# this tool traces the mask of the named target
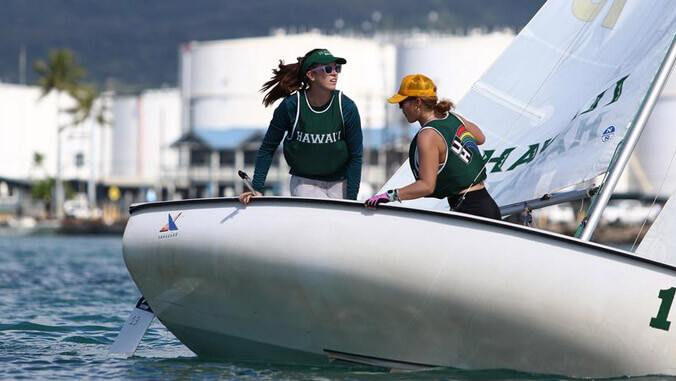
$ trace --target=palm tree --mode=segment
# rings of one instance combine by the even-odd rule
[[[31,168],[29,173],[29,177],[31,180],[36,171],[40,171],[44,173],[44,167],[43,169],[44,159],[44,154],[36,151],[33,154],[33,160],[31,166]]]
[[[84,77],[86,73],[84,69],[80,67],[76,64],[73,52],[68,49],[62,48],[50,53],[47,63],[41,60],[34,63],[34,69],[40,76],[38,83],[42,90],[41,98],[47,95],[53,91],[57,92],[57,138],[56,161],[56,215],[60,220],[63,216],[63,211],[64,191],[61,179],[61,132],[68,125],[60,125],[60,100],[63,92],[74,93],[78,87],[80,79]]]
[[[76,105],[66,110],[70,114],[73,116],[73,126],[84,123],[92,114],[95,102],[99,95],[98,91],[93,87],[88,85],[84,85],[72,90],[71,95],[76,99]],[[97,119],[98,121],[98,114]]]
[[[90,208],[95,208],[96,204],[95,179],[94,150],[94,124],[90,118],[93,118],[99,126],[103,126],[107,125],[106,114],[107,109],[101,101],[95,110],[96,99],[99,99],[100,94],[93,86],[85,85],[76,89],[72,95],[73,95],[77,102],[75,106],[67,110],[73,117],[73,125],[79,125],[89,120],[90,145],[89,152],[90,173],[88,183],[88,199]]]

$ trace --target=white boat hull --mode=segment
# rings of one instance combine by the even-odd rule
[[[360,358],[389,361],[402,366],[441,366],[466,369],[501,369],[585,377],[605,377],[625,375],[676,374],[676,328],[663,329],[669,315],[655,320],[662,305],[659,292],[676,286],[676,269],[620,251],[550,233],[471,216],[388,207],[369,212],[355,202],[260,197],[244,209],[234,198],[140,205],[134,208],[124,235],[124,259],[132,277],[160,320],[185,344],[199,355],[232,359],[307,364],[327,364],[326,350]],[[175,219],[176,230],[159,232],[170,215]]]

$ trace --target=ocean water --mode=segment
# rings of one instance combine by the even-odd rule
[[[185,347],[163,326],[155,319],[134,356],[129,358],[116,358],[108,355],[108,350],[140,294],[126,270],[122,258],[120,237],[86,237],[45,236],[41,237],[0,238],[0,379],[80,379],[84,378],[143,379],[323,380],[360,380],[553,379],[557,377],[501,370],[489,371],[466,371],[451,369],[437,369],[429,371],[393,374],[379,368],[352,366],[302,367],[254,363],[237,363],[198,357]]]

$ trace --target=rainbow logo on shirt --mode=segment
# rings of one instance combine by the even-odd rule
[[[479,152],[479,149],[476,143],[474,136],[466,129],[464,125],[461,125],[456,133],[456,137],[459,138],[463,147],[469,147],[473,148],[477,152]]]
[[[475,152],[479,153],[479,149],[475,139],[473,135],[468,131],[464,125],[461,125],[458,129],[454,138],[452,146],[452,150],[461,160],[467,164],[471,162],[473,155],[472,151],[468,148],[472,148]]]

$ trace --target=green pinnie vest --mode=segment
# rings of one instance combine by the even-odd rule
[[[342,110],[342,91],[333,91],[329,106],[319,112],[312,109],[307,100],[305,91],[297,91],[298,103],[296,118],[292,129],[284,141],[284,156],[292,171],[300,176],[321,176],[334,174],[342,170],[348,162],[349,154],[345,138],[345,131]]]
[[[412,140],[409,151],[409,162],[415,179],[419,180],[419,162],[417,148],[417,139],[421,131],[428,128],[433,129],[442,136],[448,149],[445,162],[439,165],[436,184],[434,191],[430,197],[443,198],[454,195],[467,188],[486,179],[486,172],[484,168],[484,162],[474,136],[468,131],[459,118],[449,112],[445,118],[431,121],[425,124],[418,132]]]

